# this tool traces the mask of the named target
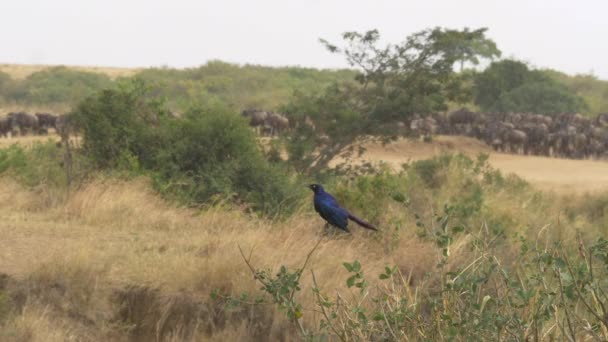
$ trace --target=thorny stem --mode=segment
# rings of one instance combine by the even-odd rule
[[[577,293],[581,302],[585,305],[592,315],[605,326],[608,328],[608,324],[607,324],[606,320],[599,316],[599,315],[590,305],[584,298],[577,285],[573,286],[573,287]],[[563,253],[563,257],[569,271],[570,275],[574,277],[574,273],[571,267],[568,257],[564,254]]]
[[[575,341],[576,337],[572,324],[569,311],[568,306],[565,300],[563,288],[564,288],[562,280],[558,270],[555,270],[555,274],[558,279],[559,285],[560,295],[564,308],[566,320],[568,324],[568,328],[571,336],[569,339]]]
[[[256,270],[251,263],[251,257],[253,252],[253,248],[250,252],[249,257],[246,257],[240,245],[241,244],[237,244],[238,248],[243,259],[254,276],[254,279],[258,281],[268,288],[269,284],[267,282],[259,278],[256,274]],[[320,244],[324,238],[321,238],[307,255],[306,259],[301,268],[297,271],[297,275],[296,282],[298,282],[312,255],[317,248]],[[297,325],[303,337],[308,334],[297,316],[293,320]],[[289,298],[285,298],[290,307],[293,307],[293,298],[295,295],[296,289],[294,288],[290,294]]]
[[[327,322],[329,326],[340,339],[342,341],[346,341],[345,337],[335,328],[328,315],[323,304],[322,305],[322,300],[321,296],[319,292],[319,287],[313,270],[311,270],[311,273],[313,281],[314,286],[316,290],[315,292],[316,296],[323,315],[327,321]]]

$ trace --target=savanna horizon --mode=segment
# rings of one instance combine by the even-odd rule
[[[501,52],[486,35],[487,28],[457,30],[435,27],[415,33],[402,42],[381,47],[379,31],[343,33],[343,48],[321,40],[330,52],[341,54],[360,71],[238,65],[214,61],[193,69],[148,68],[126,78],[56,66],[41,70],[17,78],[0,71],[0,104],[6,108],[55,108],[67,115],[12,113],[0,119],[0,207],[0,341],[127,341],[304,340],[377,341],[418,340],[608,340],[608,239],[608,193],[603,185],[608,163],[597,160],[608,156],[608,114],[596,115],[608,105],[601,96],[607,84],[589,75],[571,77],[512,59],[499,59]],[[316,209],[331,223],[346,230],[345,216],[370,229],[350,225],[351,234],[327,226],[314,209],[308,184],[321,184],[331,195],[314,186]],[[492,60],[483,71],[462,67],[481,59]]]

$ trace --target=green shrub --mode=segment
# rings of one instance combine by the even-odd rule
[[[299,203],[297,194],[303,192],[294,190],[295,183],[291,176],[278,165],[272,165],[265,159],[253,133],[240,115],[224,106],[213,104],[193,107],[179,119],[170,117],[162,102],[157,100],[150,93],[153,89],[138,80],[121,84],[118,88],[105,90],[81,103],[73,114],[76,124],[83,131],[82,151],[97,168],[107,170],[121,170],[133,174],[147,173],[151,175],[157,188],[161,193],[192,205],[199,205],[227,199],[256,211],[269,215],[291,212]]]
[[[42,184],[53,187],[65,187],[68,181],[63,164],[63,150],[57,146],[54,142],[50,141],[44,143],[38,143],[30,148],[25,148],[19,145],[15,144],[7,148],[0,149],[0,174],[8,173],[14,176],[18,181],[27,186],[37,186]]]
[[[544,113],[580,112],[589,109],[583,99],[570,91],[566,87],[556,83],[542,82],[537,83],[528,83],[503,94],[495,105],[495,109],[502,112],[521,112]]]
[[[191,109],[182,119],[169,122],[163,134],[167,142],[160,148],[153,168],[158,187],[162,191],[192,203],[205,203],[217,198],[229,198],[245,203],[253,209],[271,215],[285,211],[289,212],[295,208],[299,191],[294,191],[295,184],[288,174],[277,165],[271,165],[264,157],[251,130],[239,115],[222,107],[204,108]]]
[[[107,89],[94,96],[88,98],[79,104],[72,114],[75,122],[82,132],[83,152],[88,156],[97,168],[115,168],[132,156],[136,156],[139,160],[137,164],[150,164],[157,150],[163,143],[160,127],[168,114],[162,109],[162,105],[146,97],[148,89],[141,81],[123,82],[117,89]]]
[[[547,72],[531,69],[524,63],[514,60],[507,59],[492,63],[482,72],[477,74],[474,78],[475,103],[483,110],[508,112],[513,111],[552,114],[566,112],[576,112],[589,109],[585,99],[566,87],[563,82],[559,83]]]

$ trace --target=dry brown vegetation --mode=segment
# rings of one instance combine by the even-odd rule
[[[36,72],[55,67],[55,65],[44,65],[22,64],[0,64],[0,72],[5,72],[15,79],[23,79]],[[75,70],[105,74],[113,79],[120,77],[128,77],[133,75],[142,70],[141,68],[126,68],[114,67],[92,66],[69,66],[69,68]]]
[[[422,242],[416,238],[413,218],[407,220],[396,247],[389,247],[393,238],[389,231],[376,236],[356,229],[352,236],[324,236],[321,220],[308,210],[284,222],[275,223],[246,216],[239,212],[219,207],[201,212],[168,206],[155,195],[145,181],[94,181],[76,192],[65,202],[50,201],[48,194],[27,190],[7,179],[1,179],[0,214],[3,219],[0,225],[0,272],[7,275],[0,287],[8,290],[20,313],[7,320],[0,330],[3,341],[54,341],[77,340],[91,341],[124,340],[146,341],[217,340],[296,340],[295,328],[273,306],[259,305],[244,311],[227,312],[209,299],[209,293],[216,288],[225,293],[257,293],[258,288],[238,251],[238,244],[246,251],[252,250],[252,261],[256,266],[275,270],[281,265],[298,268],[319,239],[324,239],[310,262],[324,292],[357,292],[346,288],[344,281],[348,274],[341,266],[343,261],[361,260],[368,274],[377,275],[388,265],[397,265],[403,274],[412,274],[415,282],[439,260],[432,242]],[[313,309],[310,274],[304,274],[302,281],[305,322],[321,318]],[[502,215],[514,215],[522,206],[515,198],[497,197],[488,202],[493,210]],[[533,203],[526,203],[530,224],[543,224],[540,220],[555,223],[559,215],[559,204],[553,207],[541,218]],[[467,238],[454,244],[452,254],[456,261],[467,260]],[[573,236],[574,232],[561,232],[563,238]],[[392,210],[388,216],[400,215]]]
[[[239,253],[237,243],[252,254],[253,264],[274,269],[281,265],[298,266],[315,243],[322,238],[322,222],[311,212],[303,212],[286,222],[274,223],[246,216],[239,212],[218,208],[200,213],[194,211],[167,206],[150,189],[145,182],[95,181],[73,194],[65,203],[53,205],[44,194],[26,190],[8,179],[1,182],[0,209],[3,219],[0,225],[0,271],[10,276],[10,283],[26,297],[20,304],[24,313],[5,324],[3,337],[14,336],[17,341],[30,335],[34,341],[46,341],[56,335],[58,340],[71,339],[105,340],[109,338],[126,339],[129,321],[134,320],[133,324],[164,319],[200,319],[200,329],[190,335],[193,339],[227,338],[241,340],[258,333],[261,341],[269,337],[288,338],[294,333],[286,320],[271,307],[250,310],[253,317],[226,317],[209,303],[209,292],[216,287],[226,293],[256,292],[257,287]],[[365,233],[357,232],[351,237],[326,237],[310,264],[327,289],[345,289],[343,279],[347,272],[339,267],[343,260],[362,259],[370,271],[381,270],[386,264],[398,264],[405,270],[421,267],[435,259],[413,240],[406,239],[400,252],[386,254],[383,238],[376,239]],[[172,335],[182,338],[194,327],[172,323],[156,329],[158,336],[149,336],[151,329],[141,328],[140,341],[161,337],[170,341]],[[125,309],[134,317],[120,317]],[[312,296],[304,301],[312,304]],[[309,285],[310,279],[302,280]]]
[[[432,241],[423,241],[416,236],[415,218],[397,207],[387,207],[381,218],[384,227],[390,227],[389,219],[400,218],[404,229],[395,232],[385,229],[379,235],[353,228],[354,235],[326,235],[320,218],[307,207],[285,221],[272,221],[256,218],[222,205],[201,211],[176,207],[161,200],[144,179],[125,181],[96,178],[70,194],[49,192],[46,188],[27,189],[8,178],[1,178],[0,183],[0,297],[0,318],[6,317],[0,328],[0,341],[98,341],[299,340],[295,327],[272,305],[256,305],[243,309],[228,310],[208,296],[214,288],[226,294],[261,293],[239,252],[238,245],[252,255],[252,263],[257,267],[274,270],[280,266],[299,267],[316,243],[322,239],[308,266],[313,269],[323,292],[348,294],[358,292],[345,286],[346,272],[341,263],[361,260],[372,286],[386,265],[395,265],[416,284],[425,272],[433,269],[440,257]],[[536,234],[543,226],[552,238],[573,239],[576,228],[590,232],[596,230],[584,216],[576,218],[566,230],[562,225],[564,203],[573,204],[585,201],[585,197],[573,196],[562,198],[545,195],[541,204],[536,193],[515,196],[508,192],[497,192],[485,199],[488,212],[512,222],[511,233]],[[457,148],[459,142],[441,138],[434,145],[402,141],[378,151],[368,145],[368,153],[383,160],[396,155],[401,162]],[[311,324],[321,318],[315,309],[310,273],[305,273],[302,278],[301,301],[304,305],[304,324]],[[435,200],[438,204],[448,201],[463,186],[453,169],[448,182]],[[452,263],[469,263],[468,237],[464,236],[452,246]],[[430,194],[422,191],[411,194],[416,212],[425,213],[430,209],[423,205]],[[480,147],[464,139],[464,152],[478,152]]]

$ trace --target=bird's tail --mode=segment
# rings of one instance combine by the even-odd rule
[[[378,230],[376,227],[369,223],[349,213],[348,216],[349,219],[355,222],[359,225],[365,228],[376,231]]]

